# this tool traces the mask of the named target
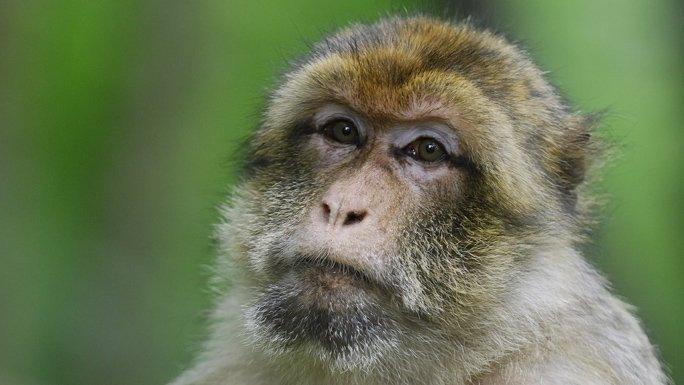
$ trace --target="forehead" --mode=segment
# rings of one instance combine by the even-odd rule
[[[347,106],[370,119],[385,121],[392,120],[410,120],[428,117],[441,117],[447,119],[450,112],[447,107],[457,107],[462,99],[476,102],[484,97],[468,80],[456,73],[443,70],[422,68],[418,60],[401,52],[394,52],[388,49],[378,49],[350,57],[339,54],[333,54],[312,64],[308,69],[306,76],[323,81],[319,82],[318,89],[299,93],[303,98],[307,98],[313,102],[327,99]]]
[[[487,114],[498,109],[495,97],[504,93],[525,93],[525,87],[519,87],[506,58],[508,45],[492,35],[462,26],[456,26],[425,19],[389,20],[373,25],[352,27],[316,45],[308,60],[287,75],[284,83],[275,93],[267,116],[283,124],[283,118],[306,114],[323,104],[334,103],[345,105],[370,119],[387,120],[410,120],[428,118],[454,119],[456,114],[462,119],[476,122],[486,118]],[[516,99],[508,97],[509,102]]]

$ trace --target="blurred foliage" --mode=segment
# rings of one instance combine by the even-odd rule
[[[326,3],[311,0],[261,1],[60,0],[62,1],[0,1],[0,274],[0,384],[160,384],[173,378],[190,360],[204,333],[204,311],[211,301],[206,282],[213,252],[209,238],[217,215],[214,209],[234,180],[234,167],[241,141],[256,124],[263,96],[287,61],[306,51],[308,43],[341,25],[416,6],[409,2],[352,0]],[[522,40],[568,97],[584,110],[610,109],[606,125],[624,144],[623,155],[606,176],[605,188],[613,198],[591,257],[613,281],[617,292],[634,304],[677,381],[683,381],[680,321],[684,320],[682,169],[682,79],[682,8],[674,1],[657,0],[548,2],[514,0],[477,7],[478,16]]]

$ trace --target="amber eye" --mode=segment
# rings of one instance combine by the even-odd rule
[[[420,138],[407,146],[404,151],[410,156],[423,162],[430,163],[441,161],[447,157],[445,148],[437,140],[430,138]]]
[[[351,121],[339,119],[340,120],[335,120],[328,123],[323,127],[323,133],[330,138],[335,141],[343,144],[358,145],[360,141],[360,136],[357,128]]]

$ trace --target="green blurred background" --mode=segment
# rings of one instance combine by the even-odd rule
[[[287,61],[305,51],[308,43],[341,25],[403,10],[437,9],[437,13],[471,15],[524,43],[564,94],[583,111],[609,109],[606,130],[622,143],[622,156],[608,172],[603,185],[613,200],[588,256],[611,278],[616,292],[634,304],[676,381],[683,383],[684,252],[682,123],[684,119],[682,3],[662,0],[600,1],[466,1],[425,3],[353,0],[325,3],[311,0],[263,1],[62,0],[58,1],[0,1],[0,385],[85,384],[164,384],[187,366],[203,335],[210,296],[206,282],[213,251],[209,237],[217,217],[215,208],[233,181],[239,143],[256,123],[263,96]]]

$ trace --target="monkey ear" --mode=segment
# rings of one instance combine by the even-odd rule
[[[594,131],[598,125],[604,113],[594,113],[585,115],[574,115],[570,118],[565,130],[562,132],[553,152],[557,154],[554,169],[559,179],[558,181],[560,186],[565,192],[573,195],[577,186],[584,182],[590,167],[597,157],[599,150],[599,146],[597,138],[595,138]]]

